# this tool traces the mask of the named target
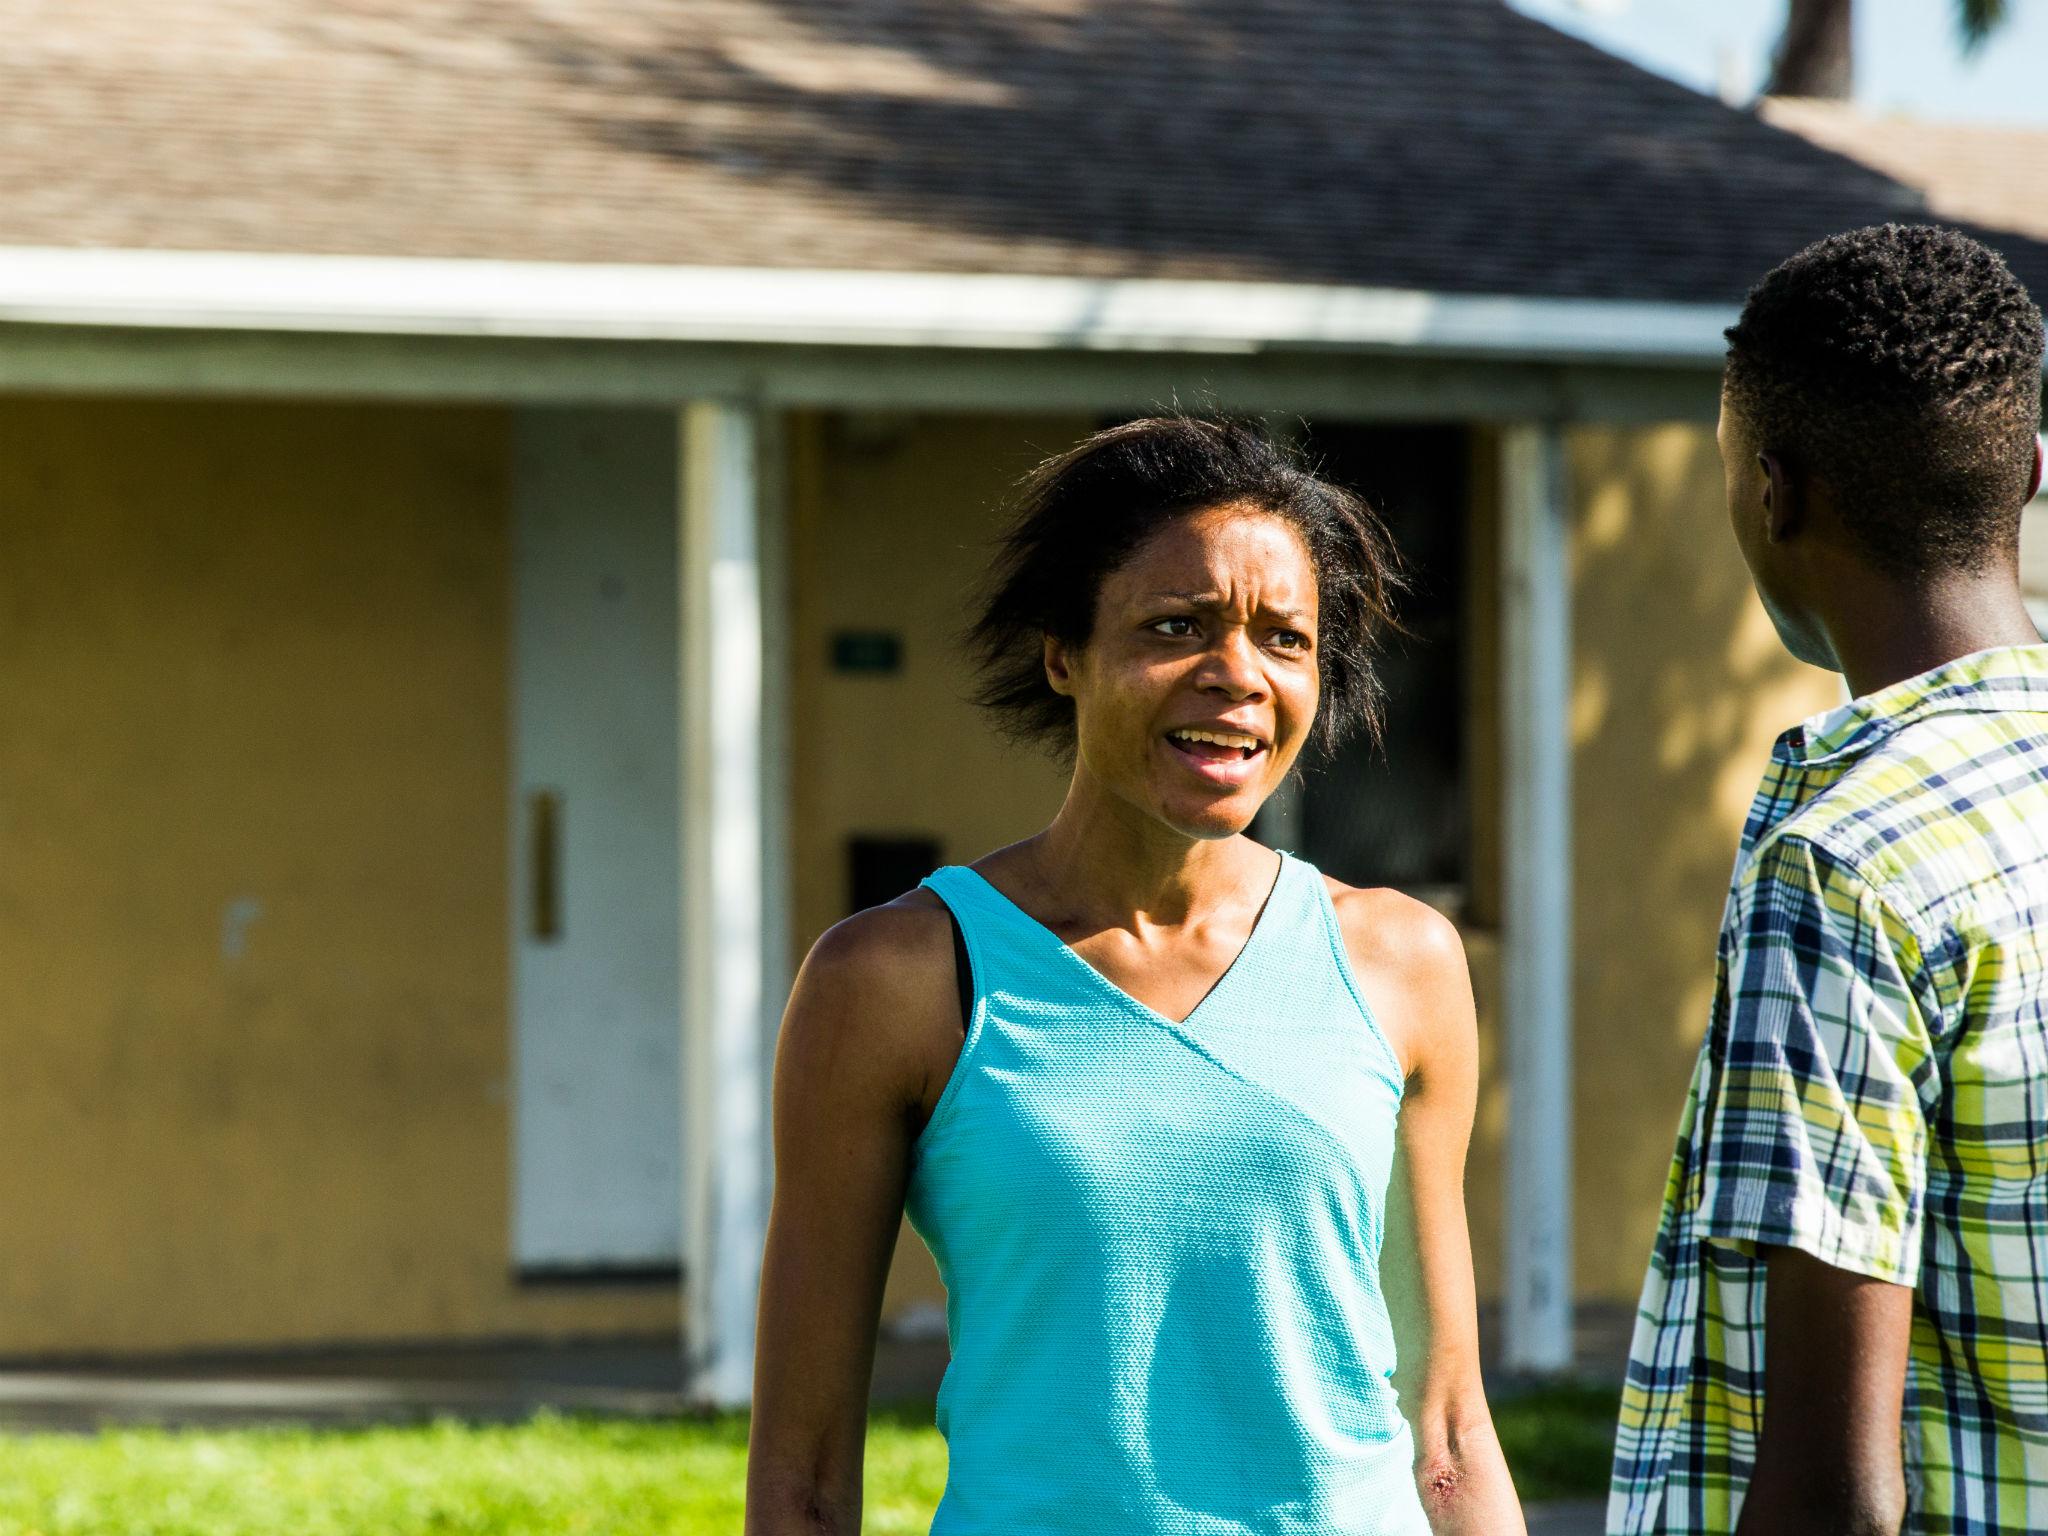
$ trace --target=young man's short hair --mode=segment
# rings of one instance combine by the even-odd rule
[[[1755,446],[1829,486],[1847,526],[1873,565],[1897,577],[1982,568],[2015,550],[2041,420],[2043,315],[1997,253],[1956,230],[1889,224],[1824,238],[1775,268],[1752,289],[1738,324],[1730,328],[1725,390],[1753,431]]]

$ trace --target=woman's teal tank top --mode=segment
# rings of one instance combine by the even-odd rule
[[[1186,1021],[1177,1023],[1128,996],[968,867],[943,867],[925,882],[955,914],[970,962],[974,995],[961,1057],[915,1147],[906,1205],[946,1284],[952,1356],[937,1407],[951,1462],[934,1536],[1236,1536],[1428,1536],[1412,1478],[1412,1443],[1390,1380],[1396,1351],[1377,1271],[1402,1078],[1397,1059],[1356,987],[1325,883],[1313,866],[1283,855],[1277,882],[1242,954]]]

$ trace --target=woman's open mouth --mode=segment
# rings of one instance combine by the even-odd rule
[[[1174,750],[1207,778],[1224,782],[1240,782],[1247,776],[1250,764],[1267,750],[1267,742],[1252,734],[1211,728],[1185,727],[1166,732],[1166,740]]]

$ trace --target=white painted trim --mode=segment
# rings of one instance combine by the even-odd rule
[[[1511,1371],[1561,1373],[1573,1364],[1572,1178],[1572,908],[1571,567],[1563,435],[1558,425],[1517,423],[1502,433],[1502,676],[1505,800],[1503,952],[1504,1028],[1509,1081],[1509,1120],[1506,1141],[1506,1295],[1503,1355]]]
[[[356,256],[0,247],[0,322],[139,328],[1002,349],[1034,349],[1228,354],[1280,350],[1384,351],[1484,358],[1719,366],[1733,309],[1710,305],[1436,294],[1422,291],[1280,283],[610,265]]]
[[[685,1390],[695,1399],[714,1406],[743,1406],[751,1397],[757,1293],[768,1200],[767,856],[764,667],[759,428],[754,408],[729,402],[696,401],[681,412],[679,696],[683,962],[684,1310]]]
[[[794,745],[793,690],[795,660],[790,623],[763,623],[761,644],[762,860],[762,1004],[759,1021],[763,1068],[757,1095],[763,1130],[756,1160],[764,1192],[761,1241],[765,1243],[767,1210],[772,1203],[774,1168],[772,1145],[772,1068],[783,1010],[794,983],[796,923],[793,864]],[[759,472],[757,491],[761,612],[768,617],[793,613],[791,468],[788,418],[784,412],[757,408],[755,442]]]
[[[302,333],[124,329],[0,323],[0,393],[125,395],[182,398],[254,398],[674,407],[679,400],[710,396],[814,408],[1041,414],[1142,414],[1174,401],[1201,408],[1391,422],[1559,419],[1630,423],[1689,421],[1711,426],[1719,406],[1719,374],[1711,368],[1423,356],[1419,353],[1306,351],[1197,356],[1164,352],[912,349]]]

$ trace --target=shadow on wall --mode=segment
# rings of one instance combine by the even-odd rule
[[[1716,935],[1743,817],[1778,732],[1841,699],[1840,679],[1790,659],[1756,599],[1728,528],[1720,459],[1710,430],[1675,425],[1647,431],[1581,430],[1574,433],[1576,643],[1574,700],[1576,840],[1575,967],[1579,1282],[1583,1296],[1626,1301],[1636,1294],[1654,1232],[1679,1116],[1712,998]]]
[[[873,224],[875,214],[966,241],[924,251],[920,266],[985,266],[996,251],[1006,269],[1230,275],[1485,292],[1737,298],[1753,277],[1757,250],[1792,250],[1825,232],[1918,208],[1918,197],[1889,180],[1709,99],[1605,56],[1492,0],[1364,0],[1248,6],[1229,0],[1133,5],[1097,0],[733,0],[594,16],[530,5],[492,9],[482,24],[544,73],[599,142],[673,163],[690,163],[773,195],[790,226],[781,265],[900,265],[907,232]],[[1686,207],[1696,231],[1658,246],[1640,217],[1643,207]],[[1784,193],[1759,205],[1753,191],[1766,180]],[[423,32],[409,44],[423,55],[442,46]],[[1573,113],[1555,112],[1560,89],[1574,94]]]

